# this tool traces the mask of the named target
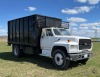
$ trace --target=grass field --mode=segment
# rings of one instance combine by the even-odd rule
[[[86,65],[81,65],[75,64],[73,63],[68,70],[58,70],[54,68],[52,64],[52,60],[44,57],[34,56],[30,55],[30,56],[28,55],[24,57],[20,58],[15,58],[11,52],[11,47],[6,45],[8,44],[4,42],[0,42],[0,77],[100,77],[100,43],[94,43],[93,51],[94,53],[94,57],[93,57],[90,59],[89,60]]]

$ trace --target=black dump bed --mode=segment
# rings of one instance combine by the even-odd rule
[[[19,18],[14,20],[8,21],[8,42],[9,46],[11,44],[28,45],[33,46],[38,46],[39,48],[40,44],[40,39],[42,28],[51,27],[61,27],[61,21],[63,20],[56,18],[50,17],[34,14],[36,15],[33,15],[25,17]]]

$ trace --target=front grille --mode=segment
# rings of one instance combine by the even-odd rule
[[[79,50],[88,49],[92,48],[91,47],[91,40],[89,39],[79,39]]]

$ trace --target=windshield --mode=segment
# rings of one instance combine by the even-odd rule
[[[53,30],[56,36],[57,35],[71,35],[69,31],[68,30],[61,28],[57,28],[59,29],[53,29]]]

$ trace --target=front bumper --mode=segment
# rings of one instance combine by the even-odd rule
[[[89,58],[93,56],[93,53],[89,51],[84,51],[80,53],[73,53],[69,54],[70,58],[68,58],[72,61],[76,61]]]

